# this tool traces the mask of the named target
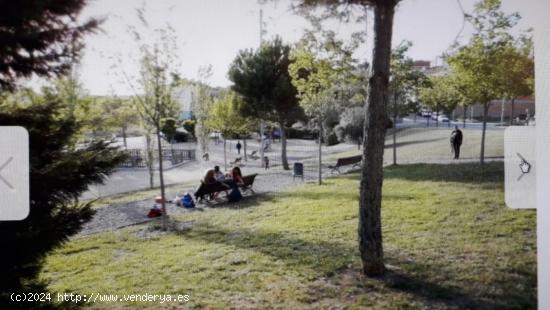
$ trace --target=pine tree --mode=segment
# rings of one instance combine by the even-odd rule
[[[33,74],[46,77],[58,76],[66,73],[70,68],[79,55],[83,45],[81,40],[84,35],[97,28],[99,23],[98,19],[92,19],[80,24],[77,17],[81,10],[89,2],[85,0],[19,0],[15,1],[9,0],[0,0],[0,91],[13,90],[18,79],[31,77]]]
[[[0,256],[0,262],[3,270],[0,279],[0,304],[9,300],[8,292],[44,291],[44,284],[37,279],[45,255],[62,244],[79,231],[84,223],[90,220],[94,212],[89,203],[79,203],[78,198],[92,183],[101,183],[114,168],[125,159],[124,155],[102,141],[93,142],[84,146],[76,145],[74,137],[78,135],[80,124],[72,118],[64,115],[62,103],[55,101],[41,104],[34,104],[29,107],[4,109],[0,113],[0,126],[24,126],[29,134],[30,158],[30,212],[28,217],[23,221],[0,222],[0,246],[3,252]]]

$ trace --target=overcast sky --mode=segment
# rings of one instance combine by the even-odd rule
[[[230,82],[226,75],[229,65],[239,50],[246,48],[256,48],[259,44],[259,9],[263,9],[266,34],[264,38],[269,39],[277,35],[281,36],[286,43],[294,43],[301,37],[303,30],[308,24],[304,19],[293,14],[289,9],[289,2],[282,0],[261,5],[255,0],[115,0],[90,0],[90,4],[83,12],[82,17],[96,16],[105,18],[101,32],[87,37],[85,53],[79,70],[82,84],[93,95],[115,94],[122,95],[131,93],[131,89],[120,78],[121,69],[133,76],[139,70],[135,60],[139,54],[138,46],[130,37],[127,30],[130,25],[140,25],[135,9],[145,5],[146,17],[153,28],[159,28],[169,24],[176,30],[180,71],[184,77],[196,79],[199,67],[212,64],[214,73],[208,82],[213,86],[229,86]],[[403,0],[396,13],[394,31],[394,45],[406,39],[414,43],[409,55],[415,59],[433,60],[447,49],[461,29],[463,19],[457,0]],[[538,0],[503,0],[503,9],[507,12],[518,11],[524,17],[518,28],[523,29],[531,27],[535,12],[534,5]],[[349,34],[356,27],[343,24],[334,27],[341,35]],[[476,0],[460,0],[466,12],[471,10]],[[357,56],[366,59],[370,56],[370,48],[358,51]],[[152,41],[154,36],[144,31],[143,36]],[[466,28],[462,35],[463,39],[467,39],[470,31]],[[372,27],[368,31],[372,38]]]

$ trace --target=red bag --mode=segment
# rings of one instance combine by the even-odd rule
[[[160,217],[162,214],[161,210],[155,208],[151,208],[147,216],[150,218],[153,218]]]

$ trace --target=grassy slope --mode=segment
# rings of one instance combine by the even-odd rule
[[[368,306],[376,308],[418,307],[445,308],[536,308],[536,244],[535,211],[511,210],[503,206],[502,163],[492,163],[484,172],[475,165],[416,165],[387,168],[384,191],[383,222],[386,259],[390,270],[385,278],[365,279],[361,277],[356,239],[358,175],[350,175],[328,180],[324,186],[306,185],[284,196],[251,198],[237,206],[224,206],[183,216],[178,221],[193,221],[191,230],[162,234],[145,225],[73,240],[47,259],[43,277],[51,281],[51,291],[70,291],[82,293],[136,293],[191,294],[191,305],[221,308],[231,305],[242,307],[279,307],[283,308],[314,307]],[[106,308],[113,304],[96,304]]]
[[[427,162],[438,162],[451,160],[450,144],[449,140],[451,132],[454,128],[441,127],[439,128],[412,128],[401,130],[397,133],[397,157],[398,163]],[[481,130],[475,129],[461,129],[464,135],[464,142],[461,148],[461,159],[474,160],[479,160],[481,143]],[[503,157],[504,151],[504,147],[503,130],[487,130],[486,134],[487,136],[485,154],[486,158]],[[386,146],[384,158],[385,163],[391,163],[393,159],[393,137],[389,133],[386,139]],[[351,151],[339,154],[332,154],[325,157],[325,162],[333,162],[340,157],[351,156],[362,154],[362,151],[356,150]]]

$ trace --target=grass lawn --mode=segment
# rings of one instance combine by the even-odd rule
[[[452,157],[450,150],[450,134],[454,128],[445,127],[436,128],[410,128],[398,131],[397,136],[397,159],[398,163],[439,162],[446,161],[450,161]],[[479,160],[481,144],[481,130],[477,129],[461,129],[464,135],[464,140],[461,150],[461,159],[470,160]],[[502,158],[504,155],[504,130],[487,130],[486,135],[486,144],[485,155],[487,159],[496,158]],[[385,164],[392,164],[393,156],[393,136],[389,133],[386,138],[386,145],[384,159]],[[326,162],[335,162],[337,158],[362,154],[362,150],[354,150],[343,153],[328,155],[325,159]]]
[[[49,281],[51,292],[62,292],[120,294],[128,293],[189,294],[191,299],[187,306],[213,308],[280,308],[285,309],[308,308],[468,308],[479,309],[506,308],[517,309],[536,308],[536,212],[529,210],[512,210],[505,207],[503,201],[503,163],[490,163],[483,169],[473,164],[429,165],[423,164],[385,168],[383,215],[383,230],[386,261],[389,269],[386,276],[378,278],[365,278],[361,275],[357,244],[358,175],[347,175],[327,180],[323,186],[304,185],[285,195],[250,197],[238,205],[224,205],[201,212],[193,212],[174,219],[174,224],[186,222],[191,228],[162,233],[151,224],[126,228],[113,233],[105,233],[74,239],[47,258],[42,277]],[[173,308],[178,305],[137,303],[124,306]],[[115,304],[100,303],[91,305],[98,308],[112,308]]]

